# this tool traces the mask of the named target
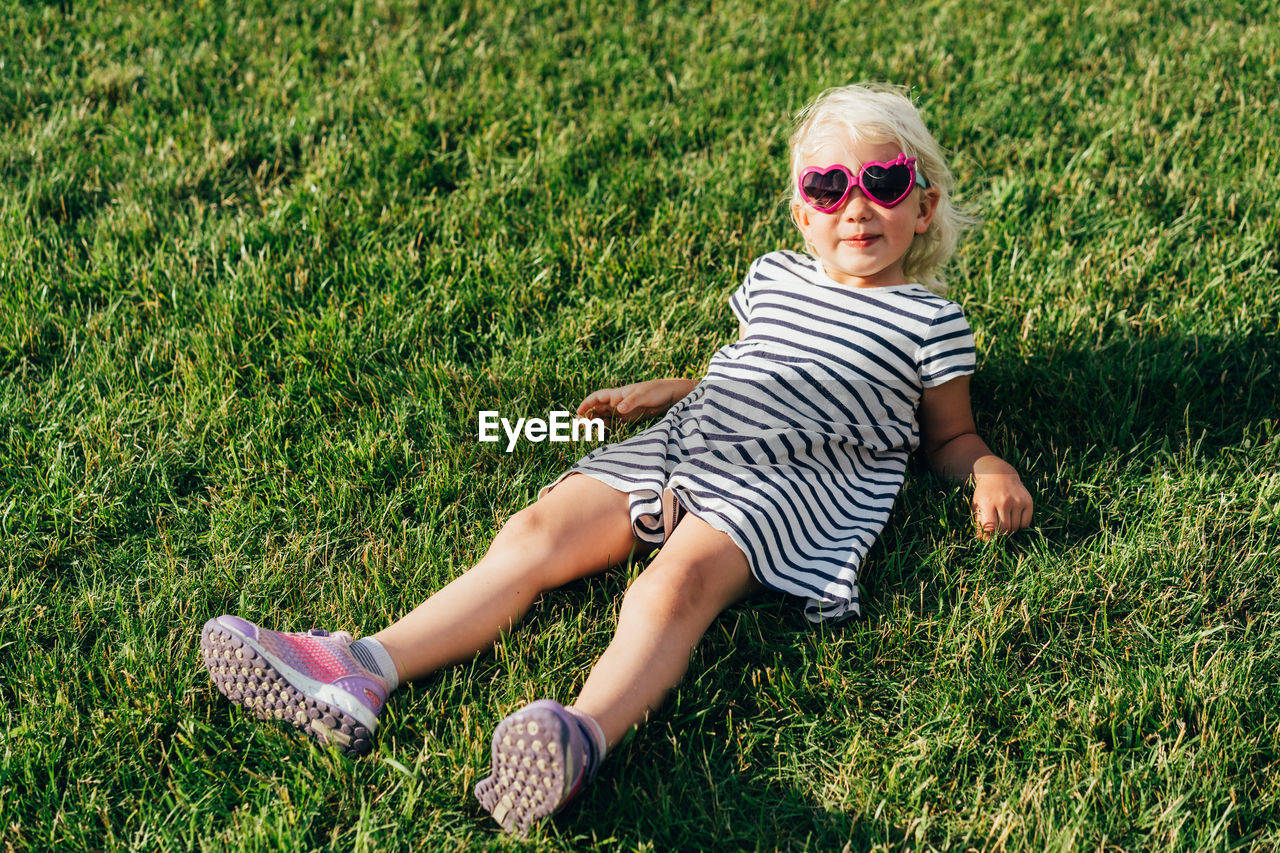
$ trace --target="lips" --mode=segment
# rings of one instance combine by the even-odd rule
[[[880,238],[881,235],[875,234],[863,234],[856,235],[842,239],[842,242],[856,247],[863,248],[870,245]]]

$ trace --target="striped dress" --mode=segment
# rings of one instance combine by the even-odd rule
[[[916,411],[924,389],[973,372],[975,349],[971,331],[959,306],[916,284],[860,289],[831,281],[815,257],[782,250],[758,258],[730,300],[731,309],[747,325],[745,337],[716,351],[705,378],[655,425],[630,439],[597,448],[544,490],[577,471],[629,494],[630,517],[638,539],[660,545],[674,515],[686,510],[731,537],[744,553],[754,577],[766,587],[805,599],[805,615],[814,622],[859,614],[859,566],[886,522],[902,482],[909,455],[920,443]]]

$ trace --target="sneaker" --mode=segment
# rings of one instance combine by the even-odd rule
[[[508,716],[499,723],[493,734],[491,754],[491,774],[476,785],[475,794],[481,805],[508,833],[525,835],[534,822],[550,816],[564,807],[594,778],[599,762],[595,743],[582,726],[563,706],[553,700],[538,700]]]
[[[334,747],[348,755],[362,755],[371,751],[377,721],[389,693],[387,681],[362,667],[348,648],[353,640],[349,633],[314,630],[304,633],[285,633],[263,629],[237,616],[225,615],[206,621],[201,636],[202,659],[220,693],[262,719],[284,719],[321,743]]]

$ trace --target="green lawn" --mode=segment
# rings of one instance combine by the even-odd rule
[[[678,850],[1273,850],[1280,844],[1280,220],[1280,11],[1273,2],[1025,2],[610,4],[391,2],[65,3],[0,7],[0,850]],[[949,279],[978,336],[975,414],[993,447],[1019,466],[1038,503],[1035,529],[988,546],[969,533],[966,495],[916,470],[864,572],[865,619],[834,629],[811,629],[794,604],[766,598],[726,613],[699,647],[687,681],[652,721],[611,757],[590,793],[523,846],[500,835],[471,799],[495,721],[528,698],[572,696],[609,637],[627,572],[551,595],[497,653],[411,686],[393,702],[375,755],[351,762],[247,716],[217,695],[197,658],[198,629],[207,617],[232,611],[280,628],[374,631],[475,561],[499,525],[586,447],[476,442],[479,410],[530,415],[569,407],[598,386],[663,375],[695,376],[737,327],[725,301],[757,254],[800,244],[785,211],[790,116],[822,88],[858,79],[909,84],[986,224],[960,251]]]

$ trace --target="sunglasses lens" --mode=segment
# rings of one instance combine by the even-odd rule
[[[802,183],[802,191],[807,201],[816,208],[828,208],[836,206],[844,196],[848,188],[848,178],[844,171],[837,169],[833,169],[825,173],[811,172],[804,176]]]
[[[865,192],[879,202],[886,204],[892,204],[902,199],[911,187],[913,178],[910,166],[899,164],[887,167],[876,165],[868,166],[861,175],[861,183]]]

